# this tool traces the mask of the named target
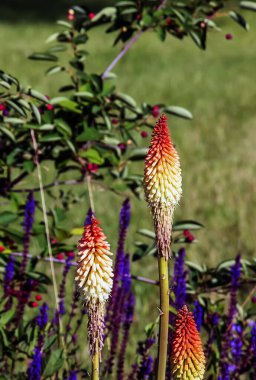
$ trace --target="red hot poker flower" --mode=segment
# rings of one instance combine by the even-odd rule
[[[203,350],[202,342],[195,323],[194,318],[191,312],[189,312],[185,304],[178,312],[175,328],[176,329],[172,346],[172,355],[171,359],[172,365],[172,372],[175,380],[184,380],[188,379],[193,380],[202,380],[205,372],[205,356]]]

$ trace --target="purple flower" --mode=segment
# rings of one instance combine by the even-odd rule
[[[72,258],[70,257],[68,257],[65,262],[62,275],[62,282],[61,282],[58,296],[59,298],[59,314],[60,316],[65,314],[65,301],[64,303],[65,298],[65,294],[66,286],[67,276],[72,264]]]
[[[194,303],[194,309],[193,314],[196,324],[198,330],[199,332],[203,323],[203,315],[204,311],[202,306],[200,304],[198,300],[197,299]]]
[[[144,380],[148,379],[152,371],[153,359],[152,355],[143,359],[140,365],[139,374],[139,379]]]
[[[241,256],[237,255],[235,263],[231,268],[231,283],[230,300],[228,318],[228,324],[232,323],[234,318],[237,311],[237,305],[236,307],[237,301],[237,291],[239,287],[240,283],[241,267]]]
[[[173,289],[175,296],[175,305],[177,310],[179,310],[183,306],[185,302],[186,292],[186,277],[187,273],[184,269],[184,260],[186,252],[184,248],[181,248],[178,253],[177,257],[175,259],[174,270],[173,285]]]
[[[33,192],[30,192],[28,196],[27,201],[25,206],[24,221],[24,226],[23,226],[25,234],[30,233],[33,225],[35,208],[35,203],[33,195]]]
[[[10,255],[7,262],[5,267],[4,278],[4,291],[5,297],[9,296],[10,294],[12,280],[13,280],[15,272],[15,266],[14,268],[15,261],[12,255]]]
[[[128,293],[130,291],[131,283],[130,263],[130,259],[129,254],[126,254],[124,258],[123,265],[122,282],[122,286],[125,292],[126,293]]]
[[[35,347],[33,358],[29,368],[29,379],[32,380],[40,380],[41,376],[41,371],[42,357],[41,348],[37,346]]]
[[[77,375],[76,371],[72,370],[71,371],[67,380],[77,380]]]
[[[84,226],[86,226],[90,224],[91,224],[91,219],[94,214],[91,208],[89,208],[86,218],[84,222]]]
[[[252,327],[251,333],[251,337],[250,348],[252,354],[253,362],[253,367],[255,371],[256,369],[256,323],[255,321]]]
[[[37,323],[40,329],[41,330],[42,330],[46,327],[48,320],[48,312],[49,308],[47,304],[45,302],[40,308],[40,313],[37,318]]]

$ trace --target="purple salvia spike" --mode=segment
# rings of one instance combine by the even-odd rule
[[[201,327],[203,323],[203,316],[204,312],[203,308],[200,304],[198,300],[197,299],[194,303],[194,309],[193,314],[196,324],[198,331],[200,332]]]
[[[72,258],[70,258],[68,257],[65,262],[62,275],[62,281],[60,287],[58,296],[59,300],[59,312],[60,316],[64,315],[65,313],[65,301],[64,303],[65,298],[65,294],[66,286],[67,276],[72,264]]]
[[[118,294],[119,285],[121,280],[121,276],[123,272],[124,258],[124,249],[125,239],[130,220],[130,202],[128,197],[123,203],[120,213],[119,232],[119,236],[115,262],[114,267],[114,273],[112,290],[111,295],[107,306],[106,319],[105,318],[107,330],[105,337],[106,338],[111,328],[115,328],[112,319],[115,314],[115,306],[118,302],[119,297]]]
[[[84,227],[85,227],[90,224],[91,224],[91,221],[92,217],[94,214],[91,208],[89,208],[86,218],[84,222]]]
[[[119,352],[118,360],[117,365],[117,380],[123,380],[124,378],[124,362],[125,354],[128,343],[130,328],[132,324],[133,320],[134,308],[135,302],[135,298],[133,293],[129,293],[127,299],[125,306],[125,314],[122,328],[123,330],[123,336]]]
[[[45,302],[40,308],[40,312],[37,318],[36,317],[37,324],[39,327],[39,332],[38,341],[36,346],[34,350],[34,353],[33,358],[28,370],[29,379],[32,380],[39,380],[41,379],[41,375],[42,353],[42,349],[44,344],[45,338],[45,331],[44,331],[48,321],[48,311],[49,307]]]
[[[33,195],[33,192],[30,192],[28,196],[27,201],[25,207],[24,219],[23,228],[24,232],[23,249],[23,256],[21,264],[20,274],[21,278],[22,278],[26,269],[27,261],[29,250],[30,236],[32,229],[34,219],[35,207],[35,203]]]
[[[130,264],[130,258],[129,254],[127,254],[124,256],[123,265],[122,282],[122,287],[127,294],[129,293],[131,286],[131,281]]]
[[[175,296],[175,306],[177,310],[178,310],[183,307],[184,303],[185,303],[186,291],[186,276],[187,272],[184,269],[184,263],[185,255],[186,253],[185,248],[181,248],[178,253],[178,255],[175,259],[174,270],[173,285],[173,289]]]
[[[231,268],[231,282],[230,301],[228,315],[228,327],[225,334],[223,341],[221,356],[220,361],[220,379],[223,380],[228,376],[229,376],[231,372],[234,372],[234,368],[230,367],[229,358],[229,353],[231,345],[232,335],[232,330],[234,322],[235,317],[237,312],[237,292],[239,287],[241,271],[241,256],[237,255],[235,263]]]
[[[14,263],[15,265],[15,260],[13,256],[11,255],[10,255],[6,264],[5,268],[3,284],[4,292],[4,297],[7,298],[8,298],[8,300],[5,306],[5,310],[9,310],[12,304],[12,298],[10,297],[12,289],[12,283],[15,273],[15,268]]]

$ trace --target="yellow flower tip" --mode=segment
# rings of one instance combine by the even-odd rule
[[[178,312],[176,321],[174,337],[172,345],[172,355],[171,359],[172,363],[172,372],[175,380],[184,380],[188,379],[193,380],[203,380],[205,369],[205,357],[201,340],[192,313],[188,311],[187,306],[184,305]]]
[[[163,114],[157,122],[154,128],[148,153],[145,160],[144,181],[144,186],[146,199],[150,206],[154,208],[161,206],[162,207],[173,207],[178,204],[182,193],[182,181],[179,156],[173,144],[168,128],[166,115]]]
[[[78,262],[76,276],[75,280],[76,280],[79,288],[85,299],[86,303],[104,303],[108,298],[111,291],[113,280],[112,259],[108,256],[111,256],[110,247],[102,230],[99,226],[98,220],[93,215],[91,218],[91,222],[85,226],[83,235],[78,245]]]

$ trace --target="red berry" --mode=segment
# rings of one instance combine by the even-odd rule
[[[141,133],[141,137],[144,138],[148,137],[148,133],[146,131],[142,131]]]
[[[87,170],[92,173],[97,173],[98,169],[98,165],[96,164],[89,163],[87,166]]]
[[[74,252],[67,252],[66,254],[68,258],[72,258],[71,259],[75,257],[75,256]]]
[[[152,110],[152,114],[154,117],[158,117],[160,112],[160,110],[159,106],[155,105],[156,106],[153,106]]]
[[[69,21],[73,21],[75,18],[74,14],[70,14],[70,12],[67,17]]]
[[[187,241],[190,243],[192,243],[195,239],[194,235],[190,234],[187,238]]]
[[[118,145],[119,149],[123,152],[126,150],[127,146],[125,143],[119,143]]]
[[[95,16],[95,14],[91,12],[91,14],[90,12],[88,16],[89,18],[91,21]]]
[[[252,303],[256,303],[256,296],[253,296],[251,299]]]
[[[233,39],[233,35],[231,33],[227,33],[229,34],[226,34],[225,38],[228,40],[232,40]]]
[[[187,229],[185,229],[183,233],[185,237],[191,236],[190,235],[190,231]]]
[[[6,108],[5,104],[1,103],[0,106],[0,111],[6,110],[4,109]]]
[[[29,302],[29,306],[32,308],[34,308],[38,307],[38,303],[34,301],[30,301],[32,302]]]
[[[5,248],[4,246],[0,246],[0,252],[2,252],[6,249]]]
[[[37,301],[41,301],[42,300],[42,296],[38,294],[38,295],[35,296],[35,298]]]
[[[63,254],[62,253],[58,253],[56,256],[57,259],[59,260],[63,260],[64,258]]]
[[[47,110],[51,110],[55,107],[51,104],[47,104],[46,106]]]
[[[119,123],[119,120],[117,118],[113,118],[112,120],[112,124],[115,125]]]
[[[166,21],[166,25],[170,26],[172,23],[172,19],[170,18],[169,17]]]
[[[57,239],[53,238],[52,240],[51,238],[51,243],[53,244],[57,244],[58,240],[57,242]]]
[[[141,20],[141,14],[137,14],[136,16],[136,20],[139,20],[137,21]]]

